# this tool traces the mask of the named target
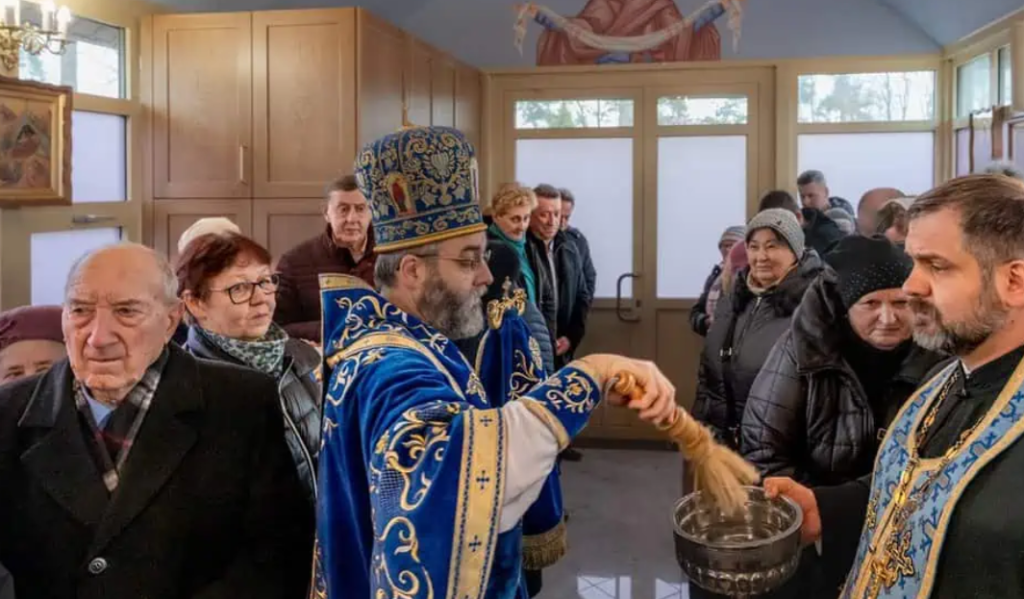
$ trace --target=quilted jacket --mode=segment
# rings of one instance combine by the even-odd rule
[[[789,322],[806,289],[822,270],[823,264],[816,252],[809,250],[803,256],[799,264],[775,287],[757,297],[747,286],[748,267],[738,273],[731,292],[721,297],[716,308],[714,320],[708,333],[700,362],[694,414],[697,418],[710,426],[721,440],[732,442],[730,430],[739,426],[750,388],[774,344],[789,327]],[[730,421],[726,388],[729,384],[735,403],[735,420]],[[731,351],[731,358],[727,364],[723,357]]]
[[[926,374],[943,357],[914,346],[905,354],[901,364],[889,381],[868,386],[883,389],[882,396],[869,399],[860,380],[843,355],[844,348],[850,347],[845,319],[846,312],[835,290],[835,274],[829,270],[808,291],[793,318],[792,324],[772,351],[750,390],[742,422],[742,452],[766,476],[790,476],[807,485],[817,486],[838,484],[871,472],[881,433],[889,424],[905,401],[923,381]]]

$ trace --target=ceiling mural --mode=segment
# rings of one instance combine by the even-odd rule
[[[693,61],[720,61],[722,38],[718,25],[723,22],[731,32],[734,49],[738,45],[744,0],[712,0],[684,15],[674,0],[587,0],[581,11],[573,16],[562,16],[547,6],[531,3],[517,5],[514,43],[520,55],[528,26],[531,22],[542,28],[537,43],[536,66]]]
[[[531,0],[292,0],[152,0],[178,11],[233,11],[361,6],[433,45],[473,65],[486,68],[528,67],[538,65],[649,63],[700,60],[810,58],[848,56],[930,54],[981,27],[1022,7],[1022,0]]]

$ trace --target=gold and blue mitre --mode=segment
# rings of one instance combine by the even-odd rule
[[[361,190],[370,204],[375,237],[375,252],[387,253],[486,230],[479,201],[478,167],[473,147],[460,131],[446,127],[411,127],[372,142],[362,149],[356,160],[356,175]]]

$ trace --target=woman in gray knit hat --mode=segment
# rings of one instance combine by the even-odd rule
[[[710,427],[721,441],[738,450],[741,421],[751,386],[775,343],[789,327],[790,319],[806,290],[823,270],[822,261],[814,250],[806,249],[803,231],[793,212],[783,209],[766,209],[751,219],[746,228],[745,241],[748,265],[737,273],[730,289],[719,300],[703,351],[699,371],[694,415]],[[694,599],[719,597],[692,586],[690,593]],[[684,493],[692,489],[692,480],[684,474]]]
[[[702,355],[694,411],[696,416],[710,426],[721,440],[738,449],[738,432],[748,392],[774,343],[789,326],[789,320],[806,289],[822,269],[822,262],[814,251],[806,251],[803,232],[794,215],[784,209],[769,209],[757,214],[748,224],[744,235],[749,265],[737,274],[731,290],[720,298]]]

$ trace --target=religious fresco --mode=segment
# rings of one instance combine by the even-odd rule
[[[530,2],[516,5],[515,44],[521,55],[528,24],[532,22],[542,27],[537,46],[537,66],[640,63],[720,60],[722,40],[716,23],[724,19],[726,27],[731,31],[734,47],[738,44],[744,0],[711,0],[685,16],[676,2],[685,3],[693,0],[589,0],[577,15],[569,17],[560,15],[548,7]]]

